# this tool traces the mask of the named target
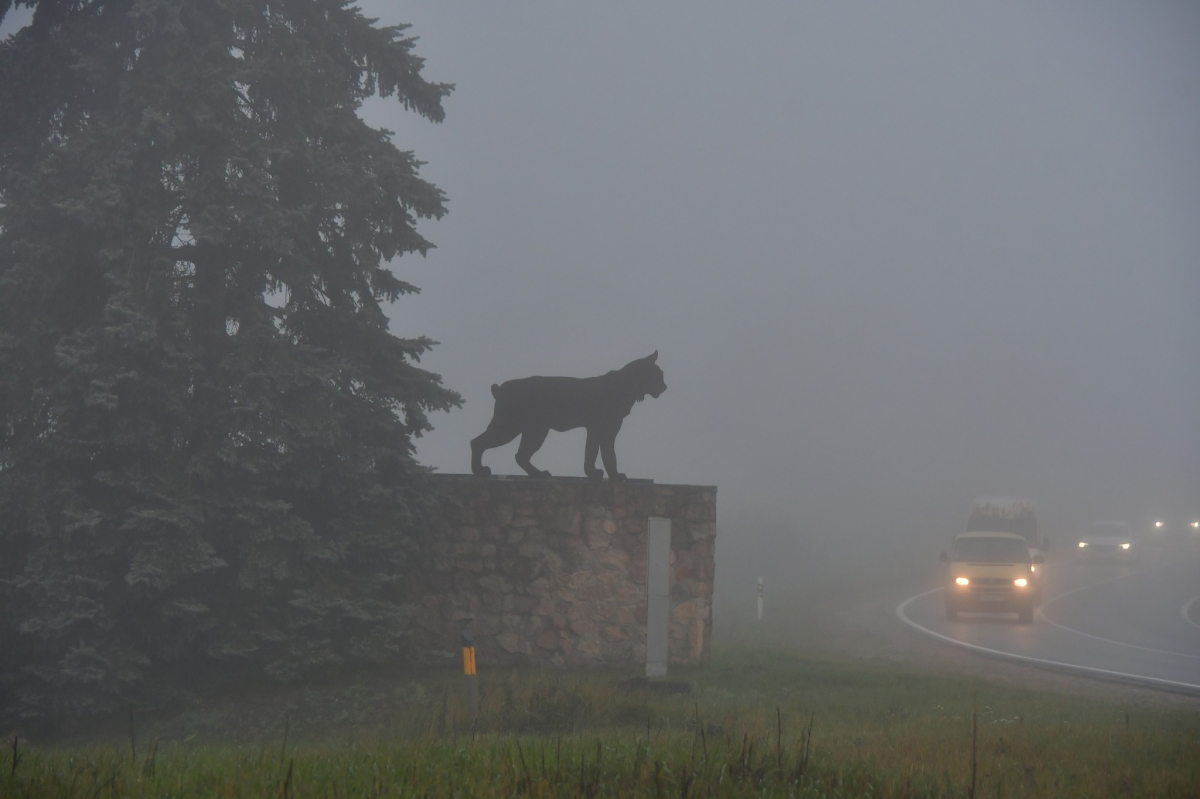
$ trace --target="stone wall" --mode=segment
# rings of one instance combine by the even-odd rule
[[[649,481],[602,482],[578,479],[479,478],[439,474],[433,480],[446,499],[435,535],[421,543],[405,591],[419,607],[419,621],[429,648],[456,651],[461,629],[473,632],[480,662],[531,662],[555,667],[642,666],[646,648],[646,559],[647,517],[656,516],[671,518],[671,606],[669,663],[690,664],[705,660],[709,652],[716,524],[714,487],[653,484]]]

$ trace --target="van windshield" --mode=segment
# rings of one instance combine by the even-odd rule
[[[993,538],[980,537],[957,539],[954,544],[952,560],[959,562],[990,563],[1030,563],[1030,557],[1024,542],[1018,539],[997,537]]]

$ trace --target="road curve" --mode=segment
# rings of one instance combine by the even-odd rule
[[[1045,599],[1032,625],[1020,625],[1013,614],[960,614],[959,621],[946,620],[941,587],[911,596],[894,609],[900,621],[923,634],[982,655],[1012,660],[1033,666],[1200,696],[1200,626],[1195,619],[1200,612],[1200,558],[1160,552],[1139,565],[1083,564],[1069,557],[1046,564]]]
[[[1186,602],[1181,609],[1181,616],[1186,623],[1196,628],[1200,628],[1200,624],[1192,619],[1193,608],[1200,599],[1200,595],[1197,595]]]

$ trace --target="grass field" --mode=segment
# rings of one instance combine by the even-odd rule
[[[346,687],[291,695],[281,700],[259,697],[164,718],[137,720],[132,736],[48,747],[26,747],[18,741],[15,769],[11,749],[0,765],[0,797],[348,796],[764,796],[979,797],[1200,797],[1200,717],[1194,711],[1140,708],[907,670],[894,666],[808,655],[725,651],[704,669],[672,674],[689,692],[665,695],[615,673],[561,674],[526,671],[482,674],[481,713],[473,729],[466,722],[459,674],[421,673],[394,679],[379,675]]]

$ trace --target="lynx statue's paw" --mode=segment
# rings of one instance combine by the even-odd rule
[[[487,477],[491,475],[491,470],[488,466],[481,466],[473,468],[473,472],[476,476],[483,477]]]
[[[618,482],[626,480],[626,475],[622,473],[618,472],[610,476],[610,481],[614,482]]]

